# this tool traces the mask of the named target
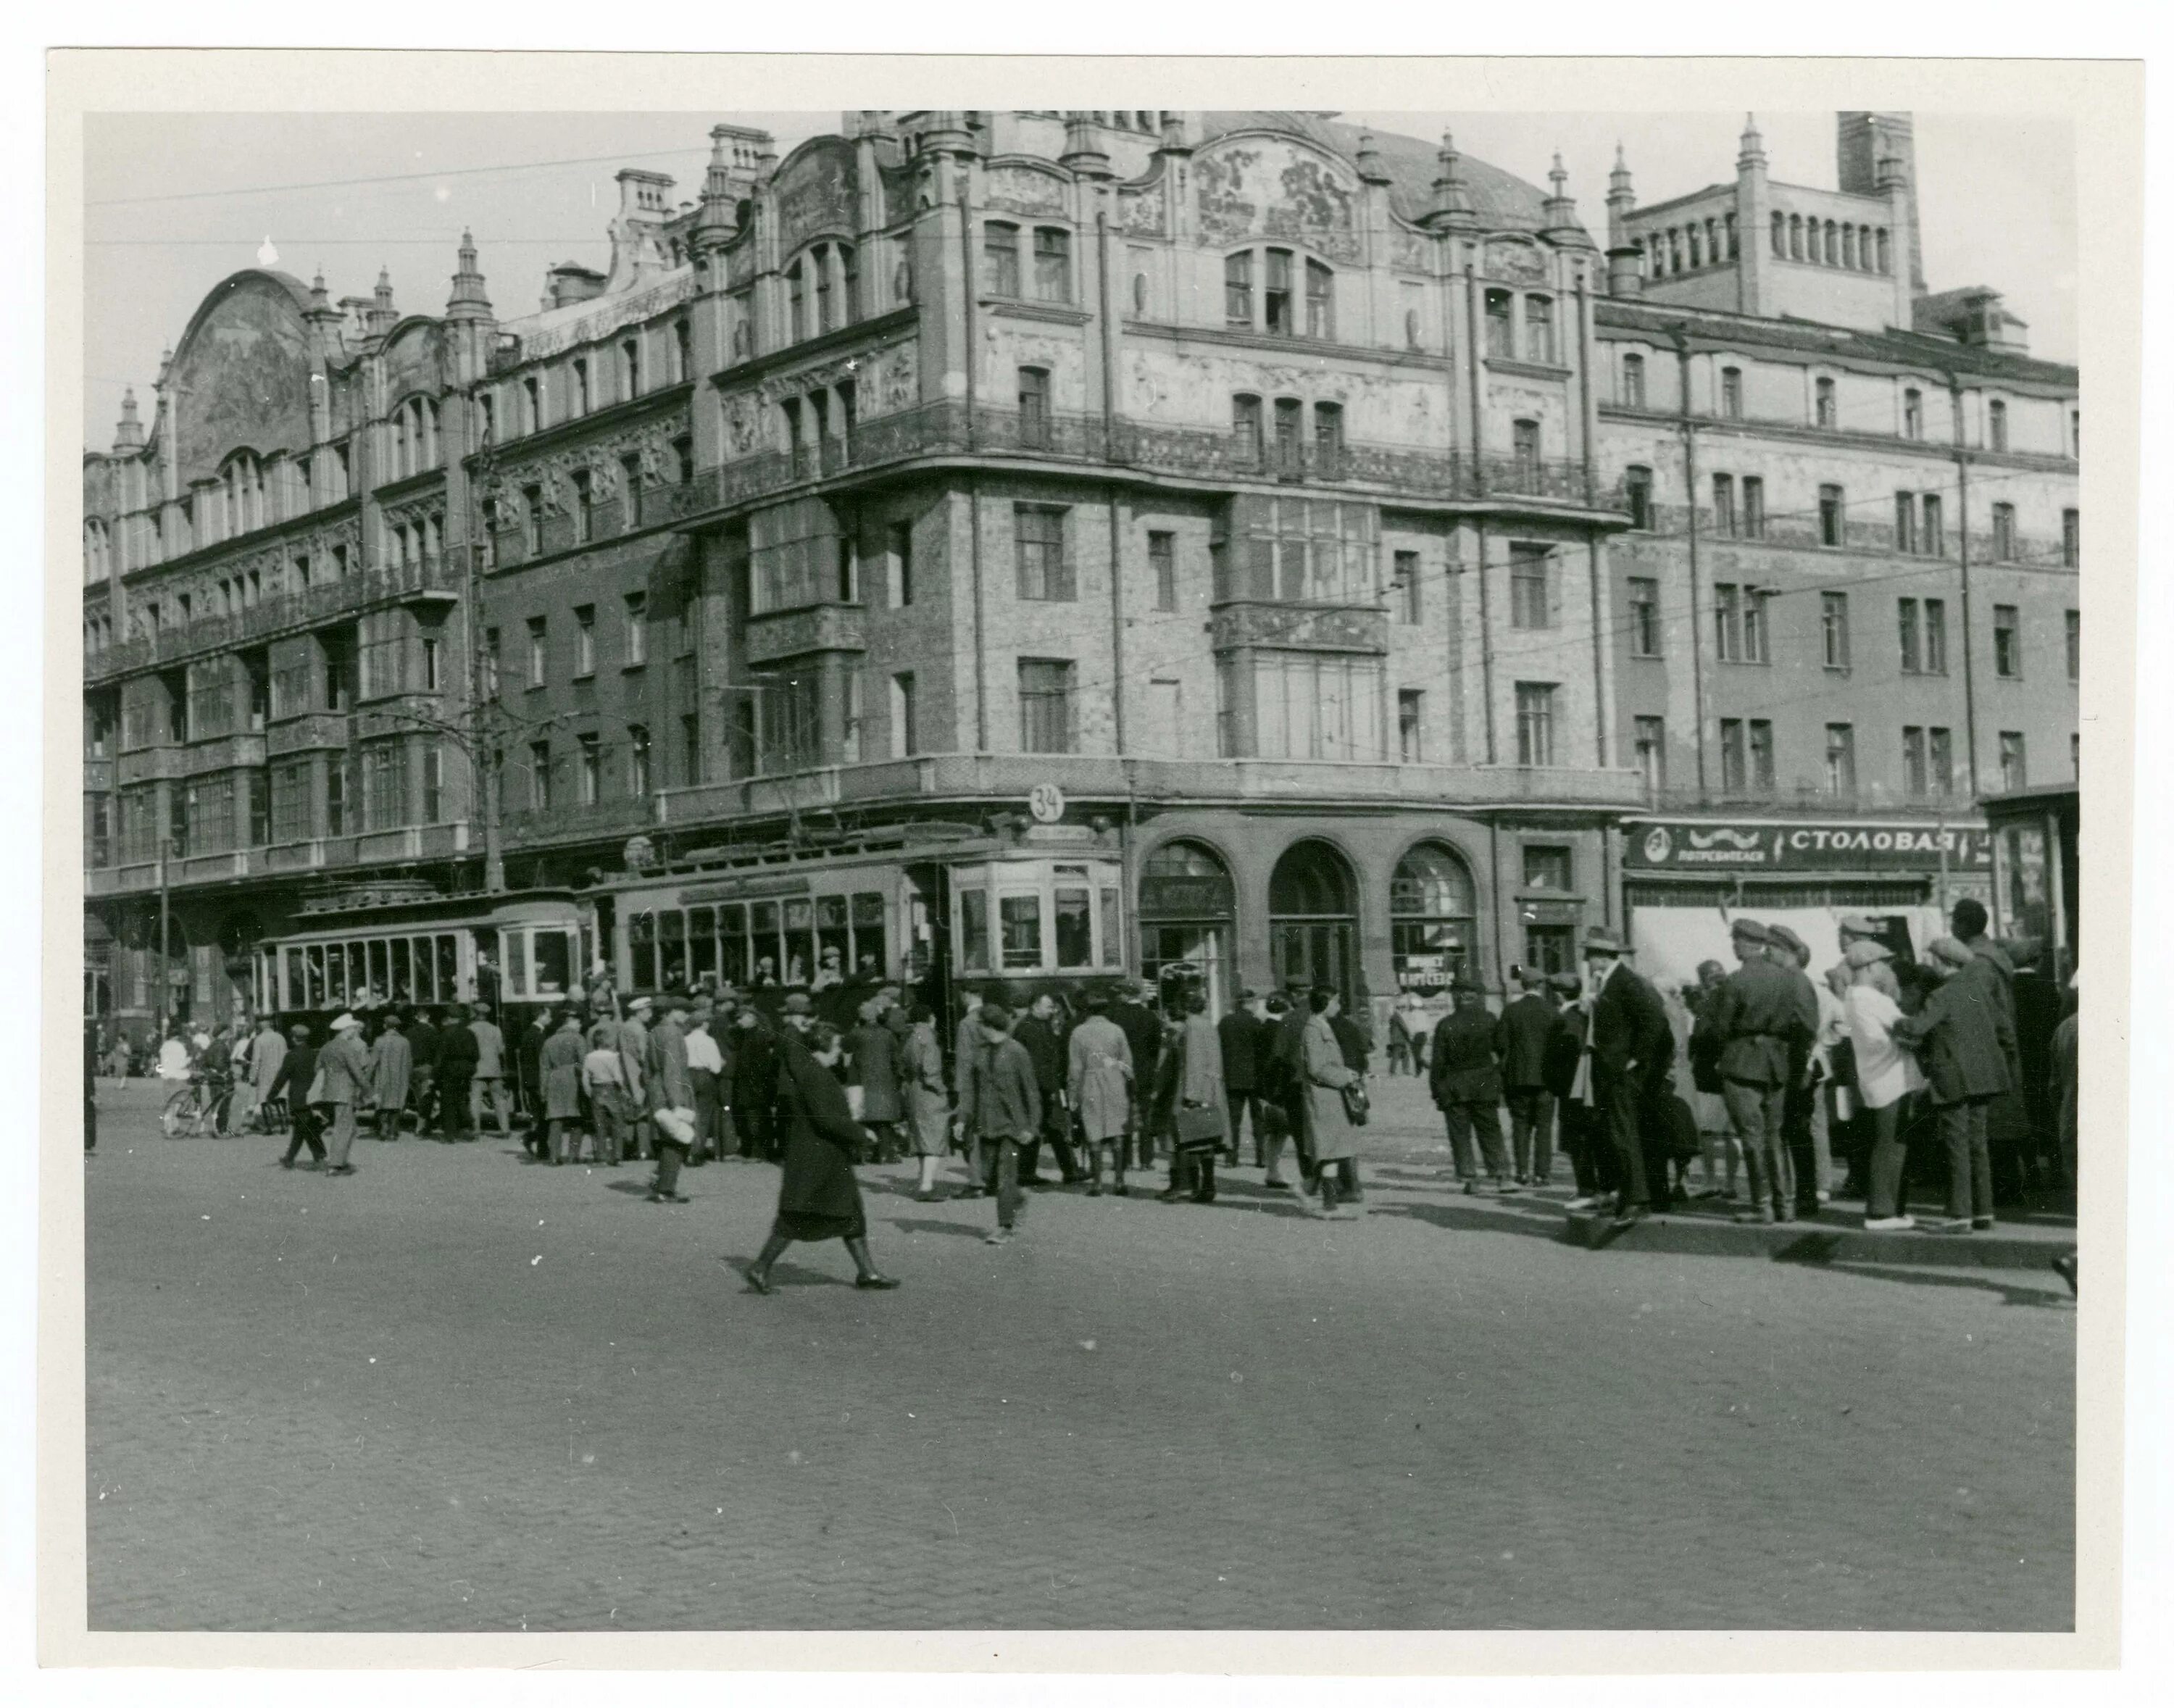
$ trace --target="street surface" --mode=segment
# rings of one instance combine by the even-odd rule
[[[164,1141],[150,1086],[110,1089],[87,1180],[90,1625],[95,1629],[434,1630],[844,1628],[1773,1628],[2069,1630],[2072,1618],[2074,1312],[2058,1278],[2036,1269],[1777,1262],[1762,1251],[1685,1254],[1563,1244],[1560,1214],[1459,1197],[1419,1083],[1384,1085],[1370,1136],[1366,1215],[1347,1224],[1302,1218],[1241,1168],[1214,1208],[1052,1192],[1033,1196],[1016,1244],[988,1248],[989,1202],[912,1203],[910,1165],[863,1170],[876,1257],[905,1284],[890,1295],[855,1292],[841,1246],[795,1246],[765,1300],[740,1281],[775,1207],[776,1170],[735,1163],[691,1170],[684,1208],[644,1203],[647,1169],[537,1168],[514,1142],[358,1143],[351,1179],[275,1167],[280,1141]]]

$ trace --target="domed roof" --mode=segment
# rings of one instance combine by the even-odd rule
[[[1478,222],[1486,229],[1539,231],[1546,227],[1544,191],[1483,160],[1465,154],[1460,156],[1460,173]],[[1200,114],[1202,143],[1235,132],[1259,129],[1299,134],[1355,166],[1361,127],[1302,112],[1212,111]],[[1424,218],[1431,202],[1433,181],[1439,172],[1438,144],[1383,131],[1373,131],[1374,147],[1392,181],[1389,194],[1393,212],[1414,224]]]

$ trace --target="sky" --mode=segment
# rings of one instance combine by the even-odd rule
[[[367,294],[384,267],[402,311],[442,312],[462,227],[473,229],[492,300],[502,316],[534,310],[547,265],[566,259],[604,265],[617,170],[626,165],[673,175],[678,200],[698,196],[711,125],[720,120],[770,129],[783,154],[805,137],[839,128],[837,113],[107,114],[90,121],[85,165],[86,425],[94,444],[106,443],[125,387],[133,384],[148,423],[159,361],[214,285],[273,247],[276,267],[306,281],[322,268],[333,297]],[[2029,323],[2033,354],[2074,361],[2078,291],[2073,138],[2064,121],[1922,112],[1915,124],[1923,249],[1931,289],[1988,284]],[[1344,120],[1431,139],[1452,128],[1459,149],[1544,187],[1552,154],[1560,149],[1582,223],[1604,240],[1606,178],[1621,143],[1641,203],[1658,202],[1733,176],[1741,111],[1665,115],[1344,112]],[[1831,112],[1759,114],[1773,178],[1820,188],[1835,185],[1835,117]]]

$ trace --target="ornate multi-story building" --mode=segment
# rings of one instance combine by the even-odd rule
[[[443,313],[424,317],[252,270],[215,289],[165,365],[149,435],[129,403],[111,451],[86,457],[86,880],[93,1000],[124,1017],[469,994],[483,981],[515,1003],[558,994],[593,957],[640,989],[703,976],[819,979],[824,959],[933,983],[1198,964],[1215,987],[1306,977],[1372,1001],[1522,963],[1567,964],[1583,928],[1623,923],[1624,879],[1679,809],[1701,819],[1824,777],[1830,818],[1910,808],[1904,712],[1943,733],[1953,813],[2007,722],[2042,747],[2074,727],[2074,700],[2042,685],[2046,575],[2015,562],[2047,524],[2020,489],[2000,563],[1980,489],[1997,472],[2069,483],[2074,375],[2020,358],[1992,293],[1933,300],[1880,269],[1915,251],[1907,182],[1820,193],[1765,182],[1640,211],[1618,174],[1603,257],[1554,172],[1549,192],[1440,147],[1290,113],[863,113],[778,159],[765,134],[722,125],[697,200],[653,172],[623,171],[608,272],[555,267],[536,311],[500,318],[466,242]],[[1957,584],[1945,619],[1916,617],[1919,683],[1873,662],[1878,581],[1902,554]],[[1863,745],[1846,770],[1814,766],[1830,608],[1796,614],[1804,576],[1857,603],[1841,633]],[[1968,478],[1929,555],[1866,525],[1874,480],[1901,495]],[[1818,210],[1859,227],[1835,280],[1736,235]],[[1706,508],[1727,473],[1772,488],[1759,531]],[[1998,406],[2013,440],[1966,445],[1947,424]],[[1946,312],[1963,329],[1894,332],[1903,313]],[[1825,546],[1823,494],[1845,489]]]

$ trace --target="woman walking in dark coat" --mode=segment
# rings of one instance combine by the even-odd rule
[[[842,1239],[857,1267],[856,1288],[887,1290],[899,1283],[877,1271],[868,1248],[866,1220],[852,1164],[864,1137],[836,1073],[843,1050],[837,1030],[818,1020],[802,1035],[787,1032],[777,1040],[777,1103],[787,1133],[776,1216],[770,1236],[746,1278],[752,1291],[771,1294],[771,1267],[791,1242]]]

